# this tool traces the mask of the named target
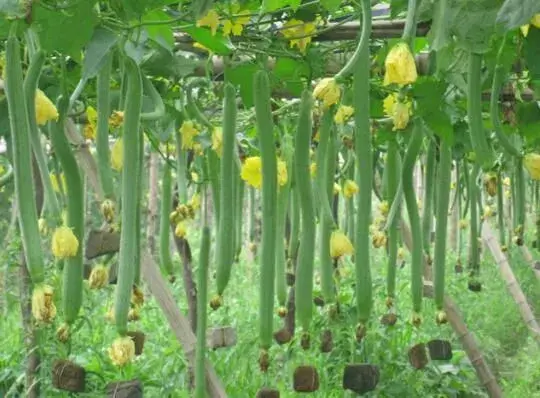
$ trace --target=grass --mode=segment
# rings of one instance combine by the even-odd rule
[[[303,351],[296,340],[289,345],[271,347],[271,369],[266,376],[258,370],[258,262],[252,263],[244,254],[234,267],[231,280],[225,295],[225,305],[219,311],[209,313],[209,327],[233,325],[239,334],[237,346],[209,352],[209,360],[214,366],[230,397],[253,397],[261,386],[279,388],[282,397],[300,396],[292,391],[292,375],[297,364],[309,364],[319,369],[320,389],[310,397],[346,397],[341,387],[342,372],[345,365],[352,362],[366,362],[380,366],[381,378],[377,389],[365,397],[487,397],[480,386],[473,368],[448,325],[440,327],[435,324],[435,309],[432,301],[424,300],[424,323],[418,330],[409,325],[411,302],[409,290],[409,264],[398,271],[397,298],[398,323],[393,327],[382,326],[378,320],[385,312],[385,262],[381,249],[374,250],[373,275],[375,305],[370,328],[363,345],[354,344],[355,306],[352,265],[346,261],[341,266],[344,271],[339,295],[342,311],[340,319],[329,325],[323,309],[314,310],[311,350]],[[50,380],[53,359],[68,357],[88,370],[87,393],[78,395],[82,397],[102,397],[106,382],[136,378],[143,382],[145,397],[189,397],[187,365],[180,346],[155,301],[148,296],[142,311],[142,319],[131,326],[148,334],[144,352],[133,364],[122,370],[115,368],[108,359],[107,348],[115,337],[115,328],[105,320],[104,316],[112,301],[114,290],[112,286],[100,291],[91,291],[85,286],[85,298],[79,330],[74,334],[72,347],[67,347],[57,342],[54,336],[61,319],[61,303],[57,303],[59,316],[55,324],[42,330],[40,338],[43,361],[41,372],[42,390],[49,397],[66,397],[71,396],[52,388]],[[453,297],[503,388],[505,398],[540,397],[540,350],[528,333],[490,255],[486,252],[482,266],[483,289],[481,293],[471,293],[466,286],[466,274],[457,275],[453,271],[455,256],[449,255],[447,292]],[[4,396],[13,383],[23,375],[25,351],[20,330],[20,319],[16,283],[10,283],[7,315],[0,318],[0,330],[4,331],[0,344],[0,396]],[[410,346],[435,338],[450,339],[455,354],[450,362],[431,363],[422,371],[415,370],[408,364],[407,351]],[[526,295],[536,311],[540,311],[540,289],[530,267],[524,263],[517,250],[511,253],[513,269]],[[319,350],[319,332],[329,326],[334,336],[334,351],[323,355]],[[186,312],[186,304],[181,279],[170,286],[181,309]],[[11,267],[11,281],[15,281],[16,254],[12,249],[3,253]],[[198,230],[190,235],[197,256]],[[215,284],[210,280],[209,296],[215,292]],[[56,291],[60,292],[60,281],[55,279]],[[282,326],[276,316],[275,330]],[[179,260],[176,256],[175,266],[179,268]]]

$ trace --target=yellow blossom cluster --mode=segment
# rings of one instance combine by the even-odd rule
[[[239,4],[235,3],[230,8],[231,18],[220,21],[220,17],[216,9],[210,9],[205,16],[197,21],[197,26],[202,27],[209,27],[213,35],[216,35],[218,28],[222,25],[222,31],[224,36],[228,36],[232,34],[234,36],[239,36],[243,33],[244,26],[250,22],[251,16],[249,10],[241,10]]]
[[[299,20],[295,19],[291,19],[285,23],[281,30],[281,32],[286,39],[289,40],[290,47],[297,47],[299,51],[304,55],[308,46],[311,42],[312,38],[316,32],[316,22],[306,22]]]
[[[241,169],[241,178],[248,184],[256,189],[260,189],[262,184],[262,159],[258,156],[253,156],[245,159]],[[282,187],[287,183],[288,179],[288,173],[286,164],[283,160],[279,159],[277,161],[277,177],[278,187]]]

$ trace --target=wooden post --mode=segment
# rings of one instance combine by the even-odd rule
[[[195,363],[195,357],[196,337],[192,330],[189,322],[180,311],[172,294],[160,273],[159,269],[152,256],[149,252],[145,251],[142,255],[141,268],[142,275],[151,293],[155,298],[166,317],[172,330],[180,344],[182,348],[190,366],[194,367]],[[76,158],[80,167],[85,170],[89,177],[89,181],[95,192],[98,200],[103,200],[103,193],[97,175],[97,166],[95,160],[90,153],[87,146],[81,145],[84,142],[74,127],[73,121],[69,120],[66,123],[66,135],[71,142],[80,146],[76,152]],[[207,387],[210,398],[226,398],[227,395],[211,364],[207,361],[206,368]]]
[[[185,318],[178,307],[174,298],[162,276],[157,265],[151,255],[146,251],[142,257],[141,271],[144,279],[151,293],[155,298],[165,315],[174,334],[181,345],[187,360],[191,367],[195,366],[196,337],[191,328],[190,322]],[[206,365],[207,388],[211,398],[227,398],[226,393],[213,368],[208,361]]]
[[[501,389],[483,356],[477,344],[474,336],[468,329],[455,303],[448,295],[444,295],[444,309],[447,315],[447,318],[454,332],[460,341],[471,363],[475,369],[479,381],[486,390],[491,398],[502,398],[503,394]],[[401,227],[403,240],[406,247],[410,250],[412,246],[412,236],[408,225],[401,219]],[[432,275],[424,273],[424,297],[433,297]],[[429,267],[424,266],[424,269],[431,271]],[[425,264],[427,259],[424,257]]]
[[[534,339],[540,344],[540,327],[517,280],[505,255],[502,251],[498,241],[490,225],[487,222],[483,224],[482,233],[482,238],[488,247],[495,261],[499,267],[502,276],[506,284],[508,290],[516,304],[525,323],[529,329]]]

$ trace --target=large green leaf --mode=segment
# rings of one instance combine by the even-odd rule
[[[531,79],[536,80],[540,79],[540,29],[535,27],[531,25],[527,36],[524,42],[524,52],[525,58],[530,75]]]
[[[150,38],[158,43],[168,50],[172,51],[174,46],[174,38],[173,31],[171,26],[167,24],[146,24],[145,28]],[[170,20],[170,16],[163,11],[159,10],[154,10],[147,13],[142,17],[142,21],[147,23],[151,22],[155,22],[164,21]]]
[[[95,77],[99,71],[106,56],[114,45],[118,42],[118,35],[109,29],[99,26],[98,25],[95,29],[92,37],[86,48],[82,69],[82,77],[88,79]]]
[[[501,24],[508,30],[516,28],[528,23],[535,14],[540,12],[540,2],[537,0],[506,0],[500,9],[497,16],[497,23]]]
[[[2,17],[15,18],[19,18],[24,17],[26,11],[26,7],[24,1],[14,0],[2,0],[0,3],[0,14],[3,14]]]
[[[520,134],[529,142],[533,142],[539,139],[540,123],[540,109],[539,105],[535,102],[531,102],[529,103],[518,103],[517,110],[516,114],[518,123],[518,127]]]
[[[177,79],[188,75],[192,73],[198,64],[196,60],[186,58],[178,55],[174,55],[170,52],[163,48],[159,47],[152,50],[145,58],[141,66],[145,72],[151,75]]]
[[[491,38],[495,30],[495,22],[501,0],[476,0],[472,1],[466,0],[453,0],[449,11],[449,15],[453,16],[453,21],[451,31],[457,39],[458,46],[468,51],[479,53],[483,53],[488,51]]]
[[[283,88],[295,96],[300,96],[305,85],[304,81],[309,75],[310,70],[308,65],[305,62],[289,58],[282,57],[277,59],[273,70],[273,74],[275,78],[275,85]]]
[[[438,80],[433,77],[420,77],[413,86],[412,94],[416,101],[418,110],[416,112],[419,116],[428,114],[439,110],[444,101],[443,97],[447,86],[445,82]]]
[[[98,20],[94,8],[95,0],[71,0],[69,6],[65,10],[53,11],[42,6],[40,2],[33,3],[33,9],[32,24],[39,35],[41,44],[44,50],[51,52],[56,51],[70,56],[79,63],[81,59],[81,50],[90,40]]]
[[[230,55],[235,48],[229,39],[229,38],[224,36],[219,32],[214,35],[212,33],[209,29],[200,27],[187,27],[182,30],[187,33],[197,42],[201,44],[210,50],[214,53],[218,55]]]
[[[227,68],[225,71],[225,80],[228,81],[234,85],[239,87],[240,94],[245,107],[249,108],[253,106],[253,84],[254,74],[260,69],[258,65],[252,62],[248,62]]]
[[[277,10],[281,8],[289,6],[293,8],[294,10],[297,9],[302,2],[301,0],[263,0],[262,5],[262,11],[265,12],[269,12]]]
[[[321,5],[327,10],[331,12],[337,11],[340,7],[342,0],[321,0]]]
[[[431,112],[422,114],[422,117],[425,122],[427,126],[431,131],[442,139],[446,141],[450,144],[453,144],[454,140],[453,127],[449,116],[443,111],[439,109],[436,109]]]

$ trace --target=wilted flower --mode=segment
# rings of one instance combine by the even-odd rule
[[[108,350],[108,354],[113,364],[120,367],[125,365],[131,362],[135,356],[135,346],[134,342],[130,336],[124,336],[116,339]]]

